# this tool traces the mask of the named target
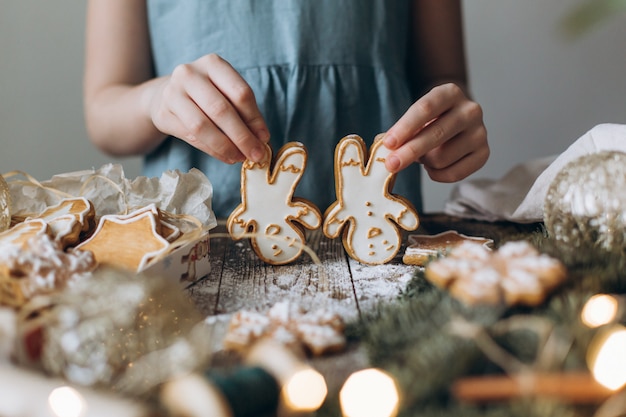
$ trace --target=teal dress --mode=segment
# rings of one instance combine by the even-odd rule
[[[217,53],[233,65],[254,91],[258,105],[269,127],[272,147],[275,153],[284,143],[294,141],[302,142],[308,150],[308,165],[294,196],[310,199],[323,212],[335,199],[333,157],[336,143],[347,134],[359,134],[369,145],[377,133],[387,131],[414,101],[410,92],[406,68],[410,0],[147,0],[149,24],[155,73],[159,76],[171,73],[177,65],[193,61],[207,53]],[[177,169],[185,172],[194,166],[203,171],[214,186],[213,207],[218,217],[227,217],[240,201],[240,164],[230,165],[223,163],[175,138],[168,138],[161,146],[145,157],[144,175],[159,176],[164,170]],[[419,166],[414,164],[398,175],[393,192],[405,196],[420,210],[421,202]]]

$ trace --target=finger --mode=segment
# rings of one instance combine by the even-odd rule
[[[387,159],[385,167],[391,172],[397,172],[407,167],[412,163],[420,160],[425,154],[433,149],[443,145],[447,141],[454,137],[462,131],[465,123],[460,118],[456,109],[442,115],[431,123],[430,123],[408,141],[399,147],[395,149]]]
[[[394,150],[406,143],[414,137],[422,130],[443,114],[453,108],[456,103],[464,97],[462,90],[454,84],[445,84],[434,88],[415,102],[405,113],[387,132],[384,139],[385,146],[390,149]]]
[[[244,160],[245,156],[241,152],[230,140],[189,98],[181,96],[171,102],[171,121],[172,127],[176,128],[175,132],[182,132],[176,135],[198,149],[222,161],[230,164]]]
[[[203,128],[217,127],[228,141],[232,143],[245,157],[257,162],[261,160],[264,154],[263,143],[258,140],[241,118],[239,114],[228,100],[210,81],[198,76],[187,77],[185,84],[185,91],[189,98],[203,114],[205,121],[199,120],[196,113],[191,120],[195,125],[190,125],[194,133],[201,134]],[[194,139],[200,142],[207,142],[202,136],[198,136]],[[226,148],[220,141],[219,145]]]
[[[486,129],[481,125],[466,130],[455,136],[438,147],[432,149],[417,159],[417,162],[435,169],[442,169],[453,164],[464,157],[468,154],[476,151],[483,147],[488,147]]]
[[[209,77],[213,83],[229,101],[237,111],[242,119],[261,142],[265,143],[269,142],[270,134],[264,119],[257,105],[253,90],[249,85],[229,63],[217,55],[212,54],[207,57],[209,72]]]
[[[451,183],[459,181],[467,177],[482,167],[488,159],[489,153],[489,148],[485,147],[478,150],[467,155],[453,164],[442,169],[434,168],[424,165],[424,169],[432,180],[444,183]]]

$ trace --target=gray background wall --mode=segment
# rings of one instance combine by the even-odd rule
[[[465,24],[470,80],[474,96],[483,106],[492,150],[491,160],[474,177],[500,178],[513,165],[529,159],[561,152],[573,141],[594,125],[605,122],[626,123],[626,13],[614,17],[579,39],[567,39],[559,29],[561,19],[579,0],[464,0]],[[140,174],[140,161],[136,158],[112,159],[100,153],[87,140],[82,114],[81,94],[85,3],[73,0],[0,0],[0,173],[16,170],[26,171],[39,179],[47,179],[53,174],[99,166],[110,161],[123,163],[127,176],[132,178]],[[440,211],[451,190],[451,185],[437,184],[425,178],[423,186],[426,202],[425,211]]]

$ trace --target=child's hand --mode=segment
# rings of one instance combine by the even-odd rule
[[[421,163],[431,178],[436,181],[449,183],[461,180],[481,168],[487,160],[490,152],[487,140],[487,132],[483,123],[481,107],[466,96],[461,88],[455,84],[445,84],[436,87],[415,102],[386,134],[384,141],[385,146],[394,151],[387,159],[386,168],[391,172],[398,172],[414,162]]]
[[[227,163],[233,163],[248,159],[258,163],[263,159],[265,152],[264,143],[269,142],[269,131],[259,110],[252,89],[230,64],[214,53],[202,57],[192,63],[179,65],[169,77],[164,77],[154,93],[150,105],[150,114],[153,124],[162,132],[182,139],[198,149]]]

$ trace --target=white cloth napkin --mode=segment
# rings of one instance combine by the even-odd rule
[[[453,190],[449,200],[445,205],[444,212],[449,215],[492,222],[505,220],[520,223],[529,223],[543,221],[544,200],[551,183],[560,170],[569,162],[585,155],[606,151],[619,151],[626,152],[626,125],[614,124],[601,124],[596,126],[582,136],[559,155],[530,160],[514,167],[499,180],[483,179],[469,180],[458,184]]]

